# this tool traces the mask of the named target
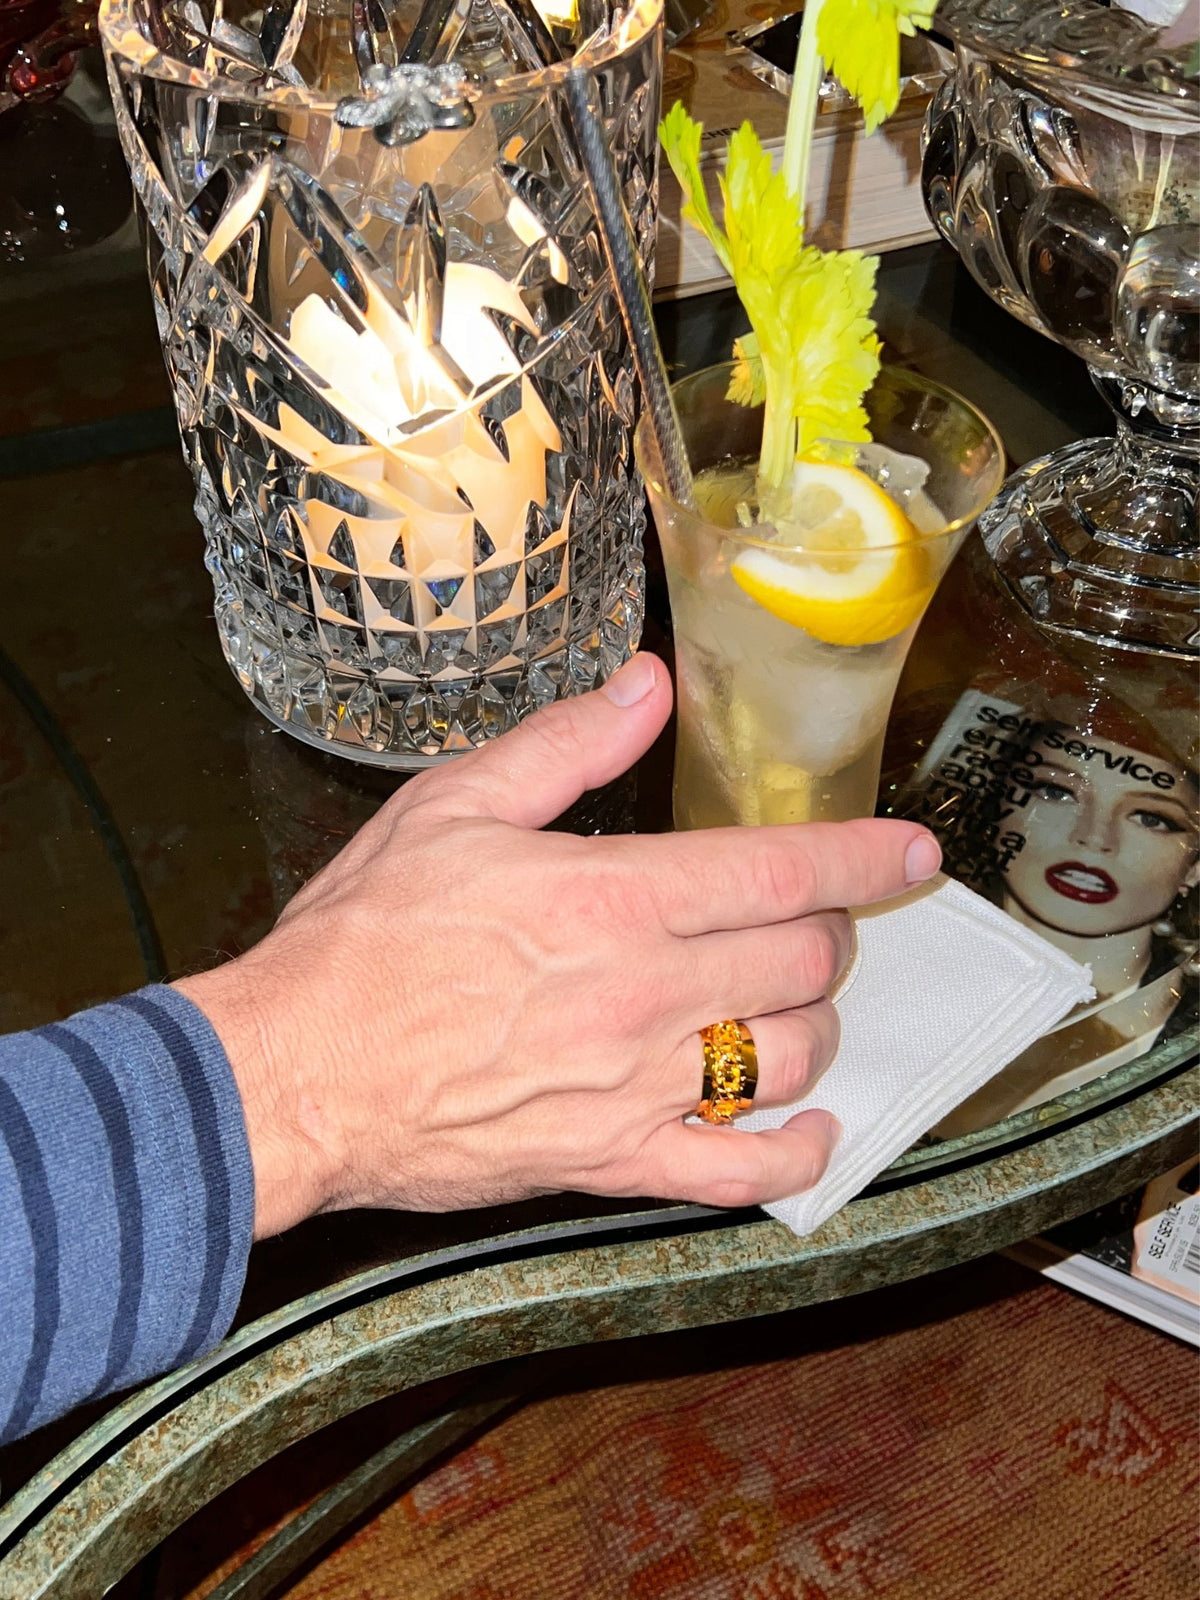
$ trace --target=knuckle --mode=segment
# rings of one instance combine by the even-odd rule
[[[816,1030],[808,1020],[798,1015],[784,1024],[784,1044],[780,1061],[771,1076],[770,1085],[773,1097],[784,1103],[799,1097],[819,1067],[819,1044]]]
[[[588,1085],[595,1091],[604,1096],[616,1096],[625,1091],[636,1071],[636,1062],[626,1040],[613,1040],[610,1048],[599,1050],[588,1065]]]
[[[805,1191],[814,1187],[824,1175],[828,1164],[828,1155],[824,1148],[813,1140],[812,1136],[806,1134],[796,1153],[794,1165],[795,1170],[794,1183],[797,1191]]]
[[[455,796],[472,794],[478,751],[465,756],[453,765],[430,768],[406,778],[401,785],[388,799],[381,811],[381,815],[406,819],[416,814],[436,816],[453,803]]]
[[[631,958],[636,945],[639,957],[645,957],[642,940],[634,933],[643,914],[643,907],[635,885],[610,872],[595,872],[584,865],[573,871],[569,864],[558,881],[558,902],[568,926],[573,926],[596,974],[610,974],[614,982],[652,984],[656,978],[653,967],[643,973],[635,971]]]
[[[778,907],[784,914],[799,915],[812,903],[816,885],[816,873],[812,861],[806,852],[786,840],[777,837],[763,840],[756,846],[750,864],[750,879],[755,892],[766,904]]]
[[[764,1195],[764,1186],[750,1178],[727,1176],[712,1179],[707,1186],[706,1202],[715,1206],[731,1209],[743,1209],[757,1204]]]
[[[778,1094],[782,1100],[798,1098],[828,1064],[834,1048],[830,1029],[818,1007],[813,1007],[808,1011],[797,1013],[785,1023],[785,1045],[779,1071]]]
[[[522,724],[520,734],[526,744],[536,748],[547,757],[570,764],[588,754],[588,749],[574,704],[568,701],[559,701],[544,707]]]
[[[579,918],[599,936],[618,935],[621,944],[625,944],[629,928],[637,926],[640,896],[635,885],[610,871],[581,872],[571,880],[570,890]]]
[[[660,925],[669,925],[672,907],[679,904],[704,905],[711,893],[712,877],[708,861],[691,849],[675,849],[673,836],[660,836],[642,841],[649,847],[638,854],[636,881],[642,902],[642,916],[648,908]]]
[[[709,1185],[712,1204],[736,1209],[757,1205],[772,1194],[771,1166],[766,1147],[757,1134],[728,1130],[720,1136],[730,1141],[728,1168],[713,1173]]]
[[[671,987],[667,974],[650,959],[633,962],[618,939],[593,939],[571,1018],[571,1029],[577,1038],[589,1041],[596,1055],[606,1063],[602,1079],[615,1089],[635,1077],[647,1061],[652,1028],[671,1003]]]
[[[833,983],[841,971],[844,959],[843,944],[836,922],[831,918],[821,917],[804,924],[800,968],[806,986],[813,995],[823,994]]]
[[[770,1070],[772,1097],[782,1103],[799,1098],[832,1062],[840,1040],[840,1021],[834,1007],[827,1000],[820,1000],[781,1018],[782,1042],[779,1062],[766,1064]]]

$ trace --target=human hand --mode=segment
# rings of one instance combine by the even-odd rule
[[[650,1195],[732,1206],[759,1203],[810,1187],[822,1174],[839,1129],[823,1111],[802,1112],[778,1130],[755,1132],[683,1123],[701,1096],[701,1026],[731,1016],[748,1021],[759,1049],[758,1105],[791,1103],[811,1086],[837,1050],[838,1018],[825,993],[849,960],[852,930],[843,906],[889,897],[934,873],[941,857],[933,837],[914,823],[880,820],[646,836],[586,838],[538,831],[586,791],[617,778],[652,744],[670,712],[670,682],[662,664],[642,653],[597,692],[547,708],[486,748],[412,779],[293,900],[265,940],[237,960],[176,984],[207,1014],[227,1050],[243,1099],[256,1182],[256,1237],[279,1231],[317,1211],[364,1205],[447,1211],[565,1189],[617,1196]]]

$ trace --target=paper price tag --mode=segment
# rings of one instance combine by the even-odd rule
[[[1152,1223],[1147,1236],[1139,1247],[1136,1258],[1138,1268],[1176,1285],[1194,1299],[1200,1291],[1200,1196],[1193,1196],[1165,1209]]]

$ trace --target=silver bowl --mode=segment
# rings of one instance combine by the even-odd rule
[[[934,25],[949,42],[946,80],[931,105],[926,126],[922,181],[930,217],[986,292],[1013,315],[1080,355],[1116,419],[1116,437],[1085,440],[1041,458],[1012,476],[980,525],[986,547],[1012,591],[1033,617],[1051,629],[1126,647],[1185,656],[1200,654],[1200,559],[1197,546],[1197,505],[1200,483],[1200,110],[1196,47],[1130,13],[1089,0],[944,0]]]

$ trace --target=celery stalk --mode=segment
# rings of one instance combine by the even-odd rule
[[[824,63],[817,44],[818,19],[824,0],[806,0],[793,74],[782,160],[782,170],[789,192],[799,200],[802,217],[806,199],[812,140],[819,107],[819,93],[824,74]]]
[[[898,102],[900,35],[929,24],[937,0],[807,0],[799,39],[781,168],[778,174],[748,121],[730,137],[721,185],[725,227],[719,226],[707,202],[700,165],[702,127],[677,103],[659,126],[663,149],[684,191],[683,217],[703,232],[735,283],[753,332],[737,342],[730,399],[765,406],[759,473],[760,499],[789,483],[794,461],[826,440],[852,444],[871,438],[863,399],[878,373],[880,344],[871,317],[877,259],[855,251],[823,251],[804,244],[804,206],[821,83],[826,63],[862,107],[869,132]]]

